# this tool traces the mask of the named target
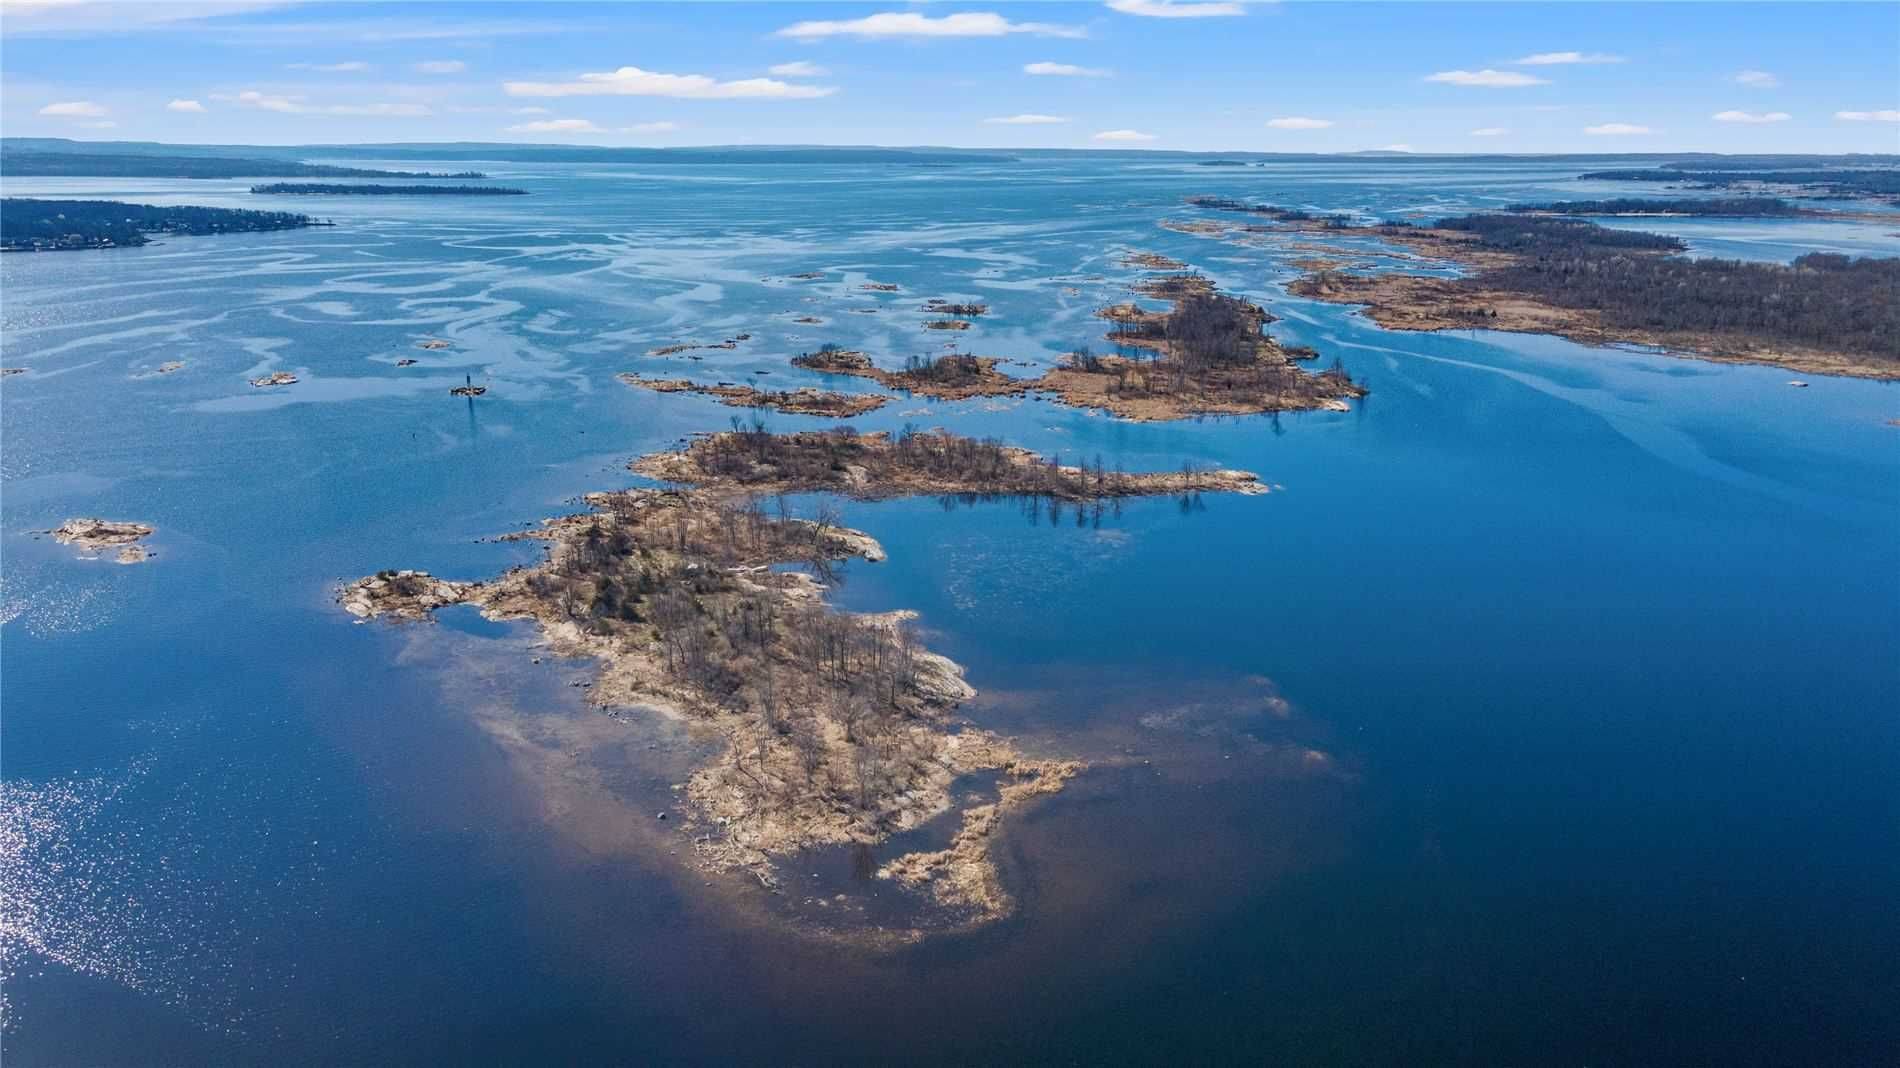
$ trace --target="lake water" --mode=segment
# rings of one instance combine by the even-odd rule
[[[1281,290],[1300,252],[1246,247],[1157,228],[1194,192],[1396,216],[1628,192],[1551,163],[1204,167],[1132,158],[1053,156],[974,166],[482,167],[533,196],[484,199],[252,198],[241,181],[9,180],[15,194],[297,209],[334,217],[335,229],[168,240],[135,250],[0,257],[5,377],[0,662],[5,721],[0,813],[4,1051],[12,1063],[1051,1060],[1055,1062],[1889,1063],[1900,1043],[1900,433],[1900,386],[1684,360],[1513,334],[1398,334]],[[1125,294],[1129,248],[1180,257],[1281,316],[1272,333],[1338,358],[1374,392],[1351,411],[1139,426],[1032,400],[894,403],[857,426],[935,425],[1140,471],[1200,462],[1258,471],[1274,494],[1135,502],[1094,522],[1002,502],[948,510],[933,500],[846,505],[846,520],[884,541],[888,562],[850,565],[835,600],[855,610],[917,609],[931,645],[968,667],[973,720],[1095,767],[1015,822],[999,853],[1018,914],[984,930],[879,950],[825,932],[833,889],[889,909],[862,856],[789,861],[787,901],[691,872],[654,816],[704,744],[652,717],[605,718],[586,704],[587,664],[536,657],[532,633],[453,614],[434,627],[355,626],[330,600],[336,583],[388,566],[477,579],[534,558],[531,546],[483,540],[572,509],[581,492],[633,483],[624,463],[734,415],[709,399],[626,389],[617,371],[806,385],[786,357],[831,341],[895,362],[944,344],[918,307],[929,296],[991,305],[958,345],[1040,366],[1101,334],[1091,309]],[[1786,260],[1814,248],[1900,255],[1900,225],[1654,220],[1702,254]],[[85,561],[33,533],[85,514],[154,524],[150,564]],[[649,349],[743,334],[737,347],[651,358]],[[490,389],[472,404],[446,394],[468,374]],[[246,382],[275,369],[300,379],[273,391]]]

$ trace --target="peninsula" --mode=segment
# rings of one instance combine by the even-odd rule
[[[485,582],[451,581],[415,571],[383,571],[345,586],[338,601],[357,617],[416,621],[449,604],[474,604],[489,618],[535,620],[547,645],[561,655],[594,658],[601,666],[591,694],[604,708],[647,707],[685,720],[719,749],[684,783],[682,836],[707,871],[743,872],[776,889],[780,860],[812,847],[876,843],[952,811],[951,783],[974,771],[998,773],[995,800],[966,807],[950,848],[902,855],[879,868],[880,877],[922,892],[961,923],[980,923],[1006,915],[1013,905],[991,857],[990,840],[1009,812],[1060,786],[1083,768],[1077,761],[1027,755],[1003,737],[952,720],[956,706],[973,695],[956,664],[922,647],[908,613],[851,614],[826,603],[823,583],[841,559],[882,559],[875,539],[840,526],[824,504],[812,519],[792,517],[784,493],[827,490],[870,499],[920,494],[1051,495],[1074,501],[1204,489],[1260,492],[1258,478],[1242,472],[1114,474],[1062,466],[1021,450],[941,432],[870,435],[848,430],[782,435],[755,428],[698,437],[683,451],[641,458],[634,469],[680,486],[592,494],[589,513],[551,520],[527,536],[547,542],[546,559]]]
[[[299,183],[281,182],[254,186],[249,189],[252,194],[297,195],[409,196],[500,196],[527,195],[527,190],[512,187],[471,185],[397,185],[375,184]]]
[[[1429,225],[1280,221],[1274,227],[1319,237],[1375,237],[1431,261],[1458,265],[1469,273],[1457,278],[1385,272],[1369,274],[1329,269],[1312,272],[1287,286],[1294,295],[1333,302],[1361,304],[1370,318],[1387,328],[1407,330],[1484,329],[1553,334],[1590,344],[1630,343],[1720,362],[1765,363],[1805,372],[1900,380],[1900,303],[1890,297],[1900,286],[1900,259],[1811,253],[1784,264],[1677,256],[1686,246],[1668,235],[1608,228],[1580,219],[1502,212],[1446,218]],[[1271,216],[1256,209],[1215,204],[1216,209]]]
[[[396,171],[312,164],[279,159],[209,156],[154,155],[127,153],[22,150],[10,148],[0,152],[0,173],[7,176],[140,177],[194,179],[226,179],[244,177],[424,179],[483,179],[487,175],[476,171],[448,173]]]
[[[52,200],[10,197],[0,201],[0,251],[46,251],[128,247],[148,244],[150,234],[198,235],[293,229],[323,224],[303,214],[187,206],[155,206],[92,200]]]

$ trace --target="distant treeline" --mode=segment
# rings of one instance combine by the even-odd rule
[[[1742,336],[1757,342],[1798,344],[1900,362],[1900,258],[1855,258],[1833,253],[1810,253],[1788,265],[1707,258],[1692,259],[1662,254],[1683,247],[1676,239],[1663,235],[1616,230],[1581,221],[1506,215],[1476,215],[1439,221],[1439,227],[1481,234],[1481,244],[1518,253],[1510,265],[1485,269],[1469,280],[1473,287],[1530,294],[1548,305],[1598,312],[1606,327],[1666,333],[1680,332]]]
[[[250,193],[259,194],[334,195],[360,195],[471,196],[526,195],[525,189],[496,186],[448,185],[403,185],[308,183],[272,183],[251,187]]]
[[[321,165],[273,159],[197,156],[173,156],[76,152],[0,151],[0,173],[12,176],[145,177],[195,179],[255,177],[481,179],[487,175],[473,171],[453,173],[407,172]]]
[[[1799,186],[1840,195],[1900,195],[1900,169],[1843,170],[1727,171],[1676,168],[1648,170],[1613,170],[1585,173],[1579,177],[1586,180],[1668,182],[1687,182],[1703,188],[1725,188],[1737,185],[1763,183]]]
[[[1505,210],[1514,213],[1536,213],[1574,215],[1646,215],[1660,214],[1739,217],[1793,216],[1801,214],[1801,209],[1777,197],[1735,197],[1670,200],[1630,198],[1558,202],[1538,205],[1514,205]]]
[[[152,232],[193,235],[289,229],[317,225],[309,216],[295,213],[188,206],[168,207],[101,201],[6,198],[0,201],[0,249],[11,251],[80,249],[144,245]]]

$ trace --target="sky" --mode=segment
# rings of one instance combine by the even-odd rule
[[[254,144],[470,140],[608,145],[818,144],[1324,152],[1382,149],[1425,152],[1900,152],[1900,4],[1241,3],[1234,0],[1118,0],[1059,3],[337,3],[0,0],[0,130],[4,135]]]

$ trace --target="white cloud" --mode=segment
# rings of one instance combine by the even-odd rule
[[[1589,65],[1621,63],[1625,61],[1623,57],[1604,53],[1587,53],[1574,51],[1539,53],[1526,56],[1513,61],[1514,65]]]
[[[1434,73],[1423,79],[1429,82],[1471,87],[1498,88],[1520,87],[1547,84],[1547,80],[1521,72],[1484,69],[1476,71],[1454,70]]]
[[[466,62],[459,60],[429,60],[416,63],[415,68],[418,72],[426,74],[456,74],[465,72],[468,68]]]
[[[1739,84],[1755,88],[1775,88],[1781,84],[1779,77],[1773,73],[1759,70],[1743,70],[1734,75],[1733,81]]]
[[[201,114],[207,110],[202,103],[194,99],[173,99],[166,106],[166,110],[173,112]]]
[[[1785,112],[1752,113],[1739,110],[1725,110],[1711,116],[1715,121],[1729,123],[1762,124],[1781,122],[1790,120],[1792,116]]]
[[[505,82],[505,91],[512,96],[541,97],[561,97],[591,95],[657,96],[691,99],[732,99],[743,98],[776,99],[812,98],[832,95],[836,90],[831,87],[800,85],[764,78],[720,81],[705,75],[659,73],[626,66],[610,72],[582,73],[576,81],[551,83],[533,82]]]
[[[1836,120],[1851,121],[1900,122],[1900,110],[1877,110],[1875,111],[1836,111],[1835,116]]]
[[[1270,128],[1281,130],[1307,130],[1322,129],[1331,127],[1335,124],[1330,120],[1296,116],[1278,117],[1267,121],[1265,125]]]
[[[38,114],[46,116],[72,118],[98,118],[108,114],[108,109],[97,103],[89,101],[69,101],[48,104],[40,109]]]
[[[677,122],[663,120],[659,121],[644,122],[621,128],[620,132],[639,134],[652,134],[673,132],[681,128]]]
[[[1618,122],[1595,125],[1585,127],[1583,131],[1586,135],[1599,136],[1641,135],[1653,132],[1648,126]]]
[[[1132,129],[1117,129],[1098,132],[1093,135],[1093,140],[1107,142],[1145,142],[1157,140],[1155,135]]]
[[[1106,6],[1119,13],[1146,17],[1179,18],[1218,17],[1245,15],[1245,9],[1241,2],[1191,2],[1172,0],[1107,0]]]
[[[1041,61],[1025,64],[1022,70],[1029,75],[1099,78],[1110,77],[1113,72],[1104,68],[1093,68],[1054,62]]]
[[[774,65],[767,72],[775,76],[792,78],[801,77],[823,77],[830,73],[828,69],[819,65],[805,61],[794,61]]]
[[[1477,137],[1499,137],[1508,135],[1511,131],[1507,128],[1501,127],[1484,127],[1470,131],[1470,136]]]
[[[234,95],[226,94],[213,94],[212,99],[278,113],[291,114],[366,117],[425,117],[433,114],[427,106],[419,103],[389,103],[322,105],[309,104],[304,97],[267,94],[252,89]]]
[[[330,73],[341,73],[366,72],[372,69],[369,63],[362,61],[345,61],[331,64],[323,64],[304,62],[287,64],[285,69]]]
[[[517,133],[592,133],[597,134],[607,132],[590,120],[576,118],[531,121],[506,127],[504,132]]]
[[[1084,31],[1077,27],[1031,22],[1016,23],[995,12],[965,12],[933,17],[914,12],[886,12],[848,20],[813,20],[799,22],[778,30],[776,36],[807,40],[844,36],[872,39],[896,38],[995,37],[1013,34],[1029,34],[1060,37],[1084,37]]]
[[[1384,146],[1382,151],[1391,152],[1411,153],[1416,151],[1412,145],[1404,143],[1396,143]]]
[[[1069,123],[1070,119],[1066,117],[1031,113],[1025,113],[1011,116],[986,118],[982,121],[987,124],[1004,125],[1047,125]]]

